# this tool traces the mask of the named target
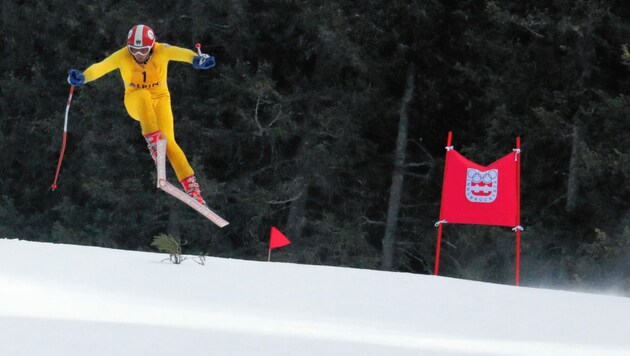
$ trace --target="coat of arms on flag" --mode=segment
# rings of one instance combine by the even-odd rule
[[[468,168],[466,178],[466,196],[469,201],[475,203],[490,203],[494,202],[497,196],[498,182],[498,169],[493,169],[486,171],[482,171],[472,168]]]

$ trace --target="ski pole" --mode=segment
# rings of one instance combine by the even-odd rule
[[[51,187],[53,191],[57,188],[57,182],[62,162],[65,151],[66,145],[67,135],[68,115],[72,99],[74,89],[75,85],[71,85],[67,101],[67,105],[65,111],[64,127],[63,132],[62,145],[61,150],[53,183],[52,183]]]
[[[201,46],[201,44],[200,43],[196,43],[195,48],[196,46],[199,55],[201,56],[202,55],[201,48],[200,50]]]

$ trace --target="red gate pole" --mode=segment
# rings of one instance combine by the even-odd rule
[[[521,244],[521,230],[522,230],[520,218],[520,173],[521,157],[520,153],[521,145],[520,137],[517,137],[516,142],[516,184],[516,192],[517,196],[516,199],[517,203],[516,212],[516,219],[517,225],[515,229],[516,231],[516,257],[515,266],[516,264],[515,282],[516,286],[520,286],[520,266]]]
[[[439,266],[441,247],[442,232],[444,223],[443,218],[443,205],[441,201],[440,208],[440,212],[438,224],[437,238],[435,260],[434,275],[439,275]],[[447,170],[449,153],[452,148],[451,146],[452,142],[452,131],[449,131],[448,133],[446,149],[447,149],[445,163],[444,168],[444,172],[442,192],[442,200],[444,195],[444,190],[446,174]]]
[[[435,258],[434,276],[435,275],[439,275],[439,271],[440,251],[441,241],[442,235],[443,223],[438,223],[437,242]]]

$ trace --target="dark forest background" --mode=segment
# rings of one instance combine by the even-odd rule
[[[453,146],[474,162],[486,165],[514,149],[516,136],[522,138],[522,285],[578,289],[613,289],[630,295],[630,119],[630,56],[623,47],[630,42],[630,2],[549,0],[521,1],[348,1],[258,1],[254,0],[124,1],[73,2],[6,0],[1,4],[0,116],[0,237],[150,251],[153,237],[165,232],[186,242],[184,253],[259,260],[266,260],[270,226],[276,226],[292,240],[292,245],[273,252],[273,260],[432,274],[447,131],[454,131]],[[116,72],[76,90],[69,117],[68,143],[57,191],[50,190],[59,154],[68,89],[67,70],[74,68],[82,70],[124,46],[128,30],[138,22],[152,26],[160,41],[192,49],[200,41],[203,51],[217,57],[217,68],[197,72],[189,64],[171,63],[169,79],[178,140],[196,171],[207,203],[232,224],[221,230],[193,211],[154,187],[155,172],[138,124],[124,112],[122,83]],[[508,228],[449,225],[445,226],[440,275],[509,284],[514,282],[514,232]]]

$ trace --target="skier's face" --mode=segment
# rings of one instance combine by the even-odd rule
[[[146,62],[150,55],[151,51],[151,47],[149,46],[138,47],[132,46],[128,46],[128,49],[130,53],[134,58],[137,62],[142,63]]]

